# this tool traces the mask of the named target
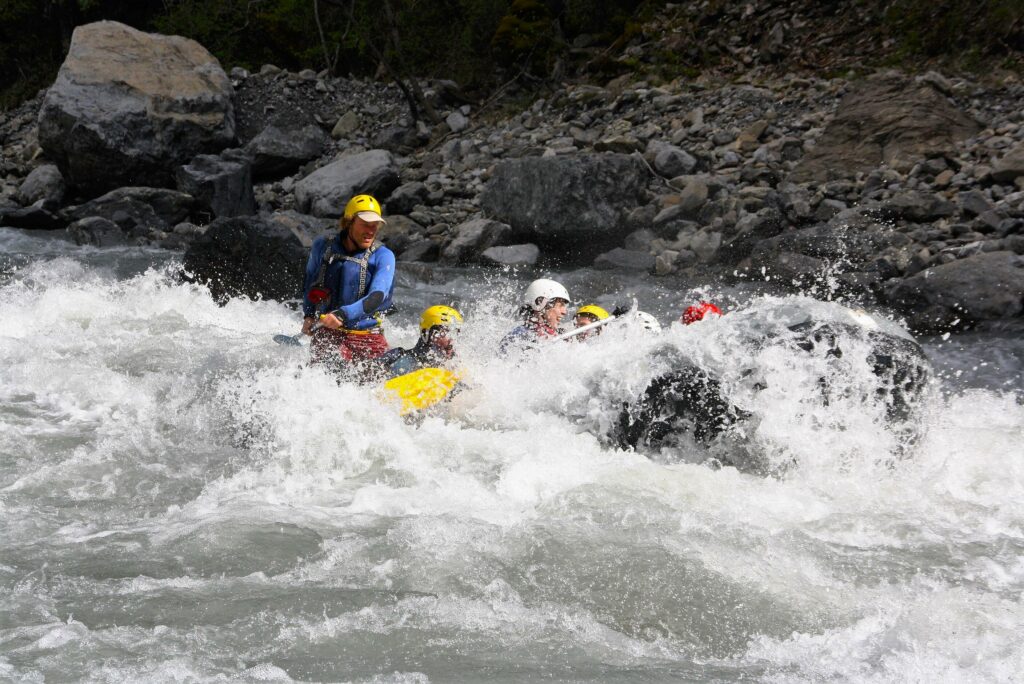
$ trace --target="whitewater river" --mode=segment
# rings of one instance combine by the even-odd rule
[[[642,388],[649,334],[624,330],[587,345],[564,345],[517,365],[493,357],[524,275],[444,271],[427,280],[403,272],[395,298],[402,309],[388,326],[391,343],[411,344],[420,308],[456,297],[467,318],[461,341],[469,387],[441,414],[408,424],[369,387],[341,384],[304,364],[306,350],[274,345],[272,334],[297,330],[298,315],[284,303],[237,300],[219,307],[204,288],[180,283],[173,253],[129,248],[101,252],[2,228],[0,252],[0,681],[42,681],[663,682],[702,681],[1011,682],[1024,673],[1024,346],[1020,327],[924,341],[938,375],[921,408],[920,438],[902,458],[892,458],[894,437],[873,410],[850,399],[816,406],[806,397],[819,376],[812,363],[770,352],[743,359],[767,377],[757,426],[744,439],[781,467],[770,477],[692,463],[699,454],[647,456],[611,447],[603,434],[616,415],[615,393]],[[731,344],[730,320],[749,306],[777,306],[788,302],[733,290],[711,293],[735,311],[713,324],[668,327],[661,337],[711,363],[731,365],[744,350]],[[571,291],[609,306],[634,296],[666,324],[685,303],[657,280],[572,272],[562,275]]]

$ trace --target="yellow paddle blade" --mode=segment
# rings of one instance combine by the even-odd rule
[[[460,379],[459,374],[444,369],[431,367],[417,370],[391,379],[384,383],[383,388],[386,398],[401,402],[400,414],[405,415],[413,411],[428,408],[444,400]]]

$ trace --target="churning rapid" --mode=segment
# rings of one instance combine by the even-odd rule
[[[0,679],[24,681],[595,681],[1011,681],[1024,671],[1024,426],[1020,338],[993,333],[925,342],[935,373],[917,400],[911,437],[863,387],[872,380],[851,363],[785,346],[751,344],[751,320],[771,324],[796,307],[830,317],[834,308],[803,298],[715,292],[731,305],[723,319],[686,327],[674,323],[657,336],[623,326],[583,345],[561,344],[516,364],[493,354],[526,275],[440,270],[427,282],[401,272],[389,342],[410,345],[420,308],[456,297],[467,319],[459,341],[468,387],[438,413],[408,422],[372,388],[340,383],[305,362],[306,349],[277,346],[273,334],[298,330],[299,314],[282,303],[239,300],[218,307],[204,288],[180,283],[172,254],[135,248],[89,252],[5,229],[0,280],[0,566]],[[645,449],[622,448],[613,436],[627,396],[636,397],[672,352],[719,370],[748,419],[712,447],[683,440]],[[580,272],[559,275],[574,293],[611,305],[635,296],[664,323],[679,316],[680,296],[647,279],[620,282]],[[760,468],[733,467],[740,454],[757,458]],[[748,370],[757,375],[757,392],[743,389]]]

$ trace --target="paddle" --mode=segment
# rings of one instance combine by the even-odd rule
[[[391,379],[384,383],[382,391],[386,398],[400,403],[400,415],[406,415],[414,411],[426,409],[446,399],[455,386],[460,382],[460,374],[441,368],[427,367]]]
[[[294,335],[278,334],[274,335],[273,339],[276,343],[288,346],[302,346],[301,339],[306,335],[301,332]],[[310,333],[323,326],[318,320],[311,328]]]

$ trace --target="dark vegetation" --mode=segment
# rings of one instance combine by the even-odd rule
[[[998,67],[1018,67],[1024,46],[1024,0],[745,0],[705,0],[671,3],[660,0],[3,0],[0,4],[0,109],[9,108],[50,84],[66,52],[74,26],[101,19],[117,20],[144,30],[193,37],[213,52],[226,67],[241,66],[253,70],[268,62],[290,70],[307,69],[398,80],[415,87],[409,76],[453,78],[469,93],[482,96],[513,83],[515,89],[533,91],[552,81],[574,79],[602,81],[631,71],[651,80],[692,77],[709,70],[729,74],[754,68],[827,71],[890,65],[913,69],[939,63],[951,70],[986,72]]]

